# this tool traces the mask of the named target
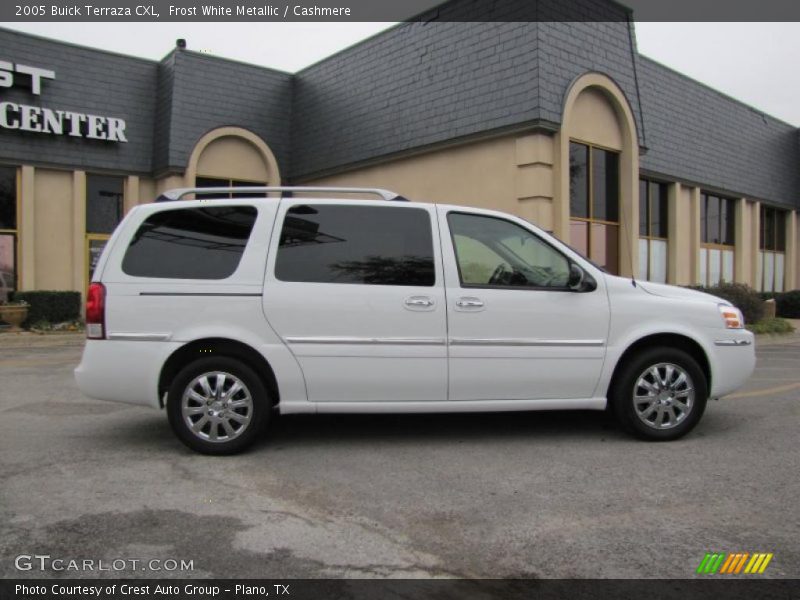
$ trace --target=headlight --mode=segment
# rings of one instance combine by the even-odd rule
[[[738,308],[728,305],[719,304],[718,307],[726,328],[731,329],[740,329],[744,328],[744,319],[742,313]]]

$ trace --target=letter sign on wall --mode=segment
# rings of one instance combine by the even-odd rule
[[[62,135],[115,142],[127,142],[125,120],[120,118],[54,109],[0,100],[0,129],[15,130],[56,135]],[[41,95],[43,81],[57,79],[54,71],[17,63],[0,60],[0,89],[12,87],[21,83],[17,75],[23,75],[22,80],[30,80],[30,92],[37,96]]]

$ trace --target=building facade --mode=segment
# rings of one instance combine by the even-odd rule
[[[85,290],[102,247],[126,211],[170,188],[218,185],[336,185],[384,187],[413,199],[487,207],[514,213],[549,230],[613,273],[682,285],[737,281],[765,291],[796,289],[800,277],[797,212],[800,208],[800,131],[638,54],[631,13],[617,3],[595,0],[593,5],[611,15],[606,22],[406,22],[292,75],[177,48],[156,63],[0,29],[0,286],[24,290]]]

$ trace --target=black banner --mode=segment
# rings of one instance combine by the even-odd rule
[[[742,577],[719,577],[712,579],[675,580],[356,580],[299,580],[285,579],[239,580],[57,579],[0,581],[0,600],[263,600],[267,599],[316,600],[370,600],[374,599],[441,600],[545,600],[565,598],[572,600],[685,600],[758,599],[795,600],[800,593],[800,580],[758,580]]]
[[[632,18],[638,21],[800,21],[800,3],[795,0],[680,0],[623,0],[619,3],[605,0],[452,0],[444,2],[433,0],[13,0],[0,3],[0,20],[6,22],[66,21],[79,22],[290,22],[394,22],[411,20],[424,22],[557,21],[625,21]]]

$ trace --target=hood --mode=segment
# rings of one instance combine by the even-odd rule
[[[650,294],[663,297],[681,299],[712,302],[716,304],[720,303],[729,305],[729,302],[716,296],[695,290],[672,285],[660,284],[647,281],[637,281],[637,285]]]

